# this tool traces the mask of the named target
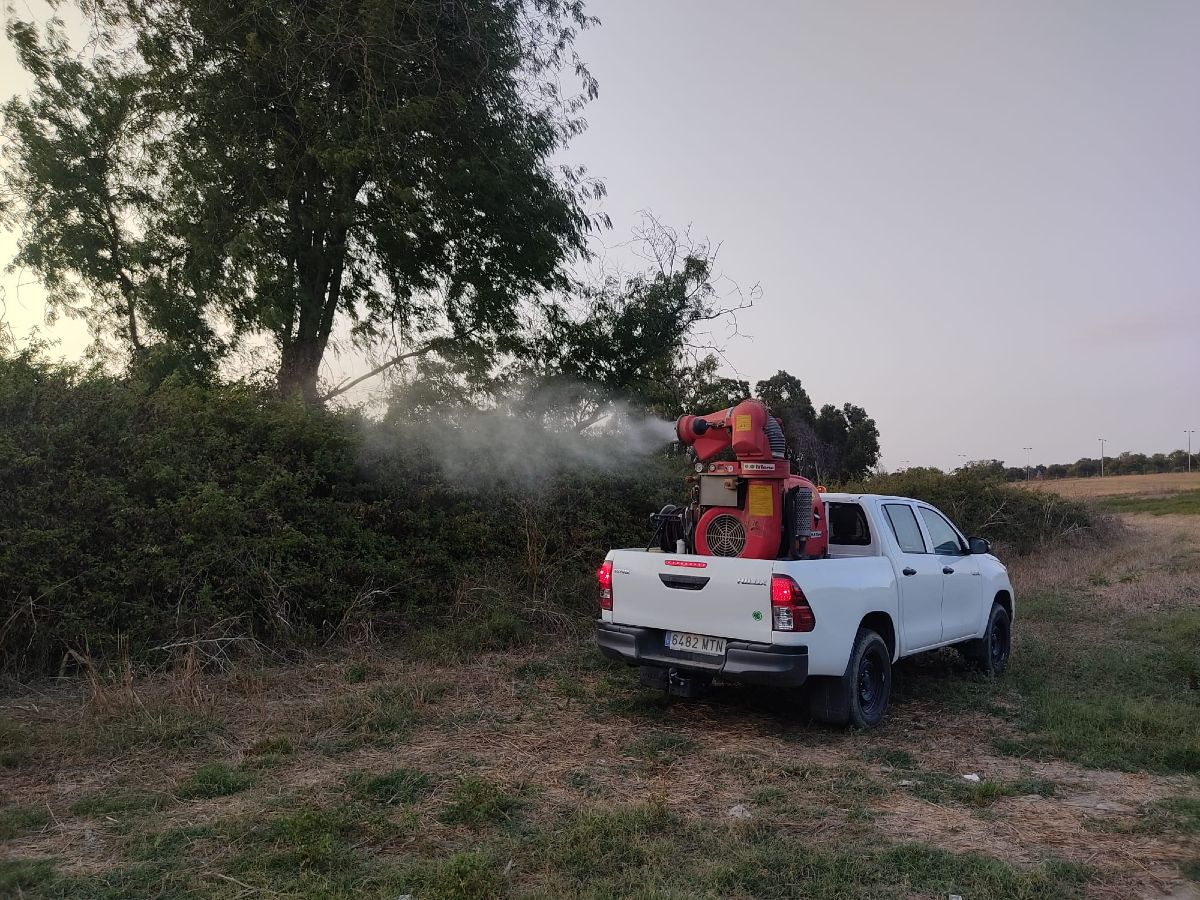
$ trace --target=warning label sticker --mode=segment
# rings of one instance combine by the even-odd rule
[[[752,430],[752,417],[748,414],[740,414],[735,416],[735,432],[748,432]]]
[[[748,503],[749,513],[754,516],[773,516],[773,486],[768,484],[750,484],[748,491]]]

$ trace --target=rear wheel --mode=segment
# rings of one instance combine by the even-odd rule
[[[860,629],[857,634],[846,671],[843,676],[817,679],[810,689],[810,711],[815,719],[833,724],[848,724],[861,729],[875,728],[882,722],[888,710],[892,683],[891,656],[886,643],[880,635],[869,629]]]

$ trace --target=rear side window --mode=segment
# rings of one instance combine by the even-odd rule
[[[863,508],[858,503],[829,503],[828,508],[828,518],[830,535],[829,539],[830,543],[842,545],[869,546],[872,541],[868,522]]]
[[[926,553],[927,551],[917,520],[910,506],[903,504],[885,504],[883,508],[891,526],[898,544],[903,552],[910,553]]]
[[[964,552],[964,548],[956,531],[945,518],[933,510],[922,507],[920,511],[934,546],[934,552],[941,554],[956,554]]]

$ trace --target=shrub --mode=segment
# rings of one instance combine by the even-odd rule
[[[1035,492],[1007,484],[1002,477],[968,468],[951,474],[925,469],[913,469],[893,474],[879,475],[845,486],[846,491],[884,494],[916,498],[936,506],[944,512],[968,535],[986,538],[1021,554],[1027,553],[1050,541],[1095,530],[1100,525],[1095,514],[1086,506],[1063,498],[1051,492]]]
[[[439,451],[405,421],[370,422],[357,412],[318,409],[246,384],[204,385],[175,374],[156,382],[45,362],[32,353],[0,355],[0,668],[21,671],[58,669],[68,648],[99,657],[112,656],[125,640],[133,657],[162,662],[159,647],[200,637],[249,636],[281,648],[303,646],[360,625],[402,633],[416,622],[429,629],[472,622],[483,609],[503,628],[462,629],[469,651],[518,644],[540,634],[577,628],[593,610],[592,572],[608,548],[646,540],[648,513],[682,492],[680,461],[653,457],[619,470],[556,470],[534,484],[495,477],[485,447],[471,462],[472,479],[450,480],[439,463]]]

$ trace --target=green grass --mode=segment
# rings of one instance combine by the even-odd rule
[[[695,749],[696,745],[695,741],[685,735],[672,732],[654,730],[641,736],[627,746],[624,751],[628,755],[651,762],[668,765],[675,762]]]
[[[908,701],[935,702],[951,711],[986,712],[1011,725],[1016,734],[996,740],[997,750],[1024,758],[1059,758],[1088,767],[1168,773],[1199,773],[1200,764],[1200,609],[1147,613],[1100,607],[1083,591],[1067,591],[1061,594],[1039,594],[1018,606],[1018,640],[1007,675],[993,681],[971,672],[953,652],[946,651],[902,661],[895,669],[893,701],[899,709]]]
[[[77,815],[85,816],[114,815],[137,811],[154,810],[171,804],[173,800],[169,795],[161,793],[128,791],[119,788],[88,795],[77,800],[71,807],[71,812]]]
[[[377,776],[367,772],[355,772],[348,776],[347,781],[354,797],[361,800],[369,800],[389,805],[414,803],[423,797],[429,790],[432,780],[424,773],[410,769],[400,768]]]
[[[33,740],[30,728],[19,722],[0,716],[0,769],[12,769],[20,767],[29,762],[33,756]]]
[[[259,739],[246,749],[246,766],[255,769],[270,769],[277,768],[283,765],[296,753],[297,743],[293,738],[283,735],[274,735]]]
[[[1178,514],[1187,515],[1200,515],[1200,490],[1191,490],[1159,496],[1119,495],[1101,498],[1100,503],[1101,508],[1109,512],[1136,513],[1146,513],[1156,515]]]
[[[7,840],[46,828],[50,822],[50,816],[48,810],[44,807],[28,805],[0,806],[0,840]]]
[[[338,724],[364,742],[382,744],[405,739],[420,720],[423,708],[438,700],[449,688],[444,684],[415,682],[376,687],[364,693],[342,699],[335,704],[334,717]]]
[[[81,748],[87,752],[112,755],[150,749],[185,750],[216,747],[218,738],[227,733],[223,723],[206,714],[198,713],[181,706],[165,706],[160,708],[150,709],[136,707],[120,715],[100,717],[80,725],[77,730]]]
[[[204,764],[191,776],[179,784],[174,793],[182,800],[208,799],[226,796],[241,792],[253,784],[254,780],[252,775],[240,768],[217,762]]]
[[[440,815],[442,823],[478,827],[510,822],[522,805],[520,798],[509,794],[493,783],[481,778],[470,776],[461,779],[452,791],[449,804]]]
[[[863,753],[863,757],[866,761],[875,763],[895,769],[911,770],[917,768],[917,764],[911,753],[905,750],[885,747],[867,747]]]
[[[1012,666],[1011,687],[1024,697],[1016,720],[1027,733],[1015,739],[1001,742],[1000,748],[1012,753],[1057,756],[1089,766],[1133,771],[1200,772],[1200,669],[1196,648],[1200,645],[1200,609],[1142,616],[1112,621],[1101,639],[1089,645],[1039,636],[1024,640]]]
[[[20,897],[24,892],[36,889],[54,880],[54,862],[43,859],[0,859],[0,896],[9,897]]]
[[[953,854],[917,844],[855,846],[844,849],[817,847],[793,830],[752,823],[747,826],[715,826],[675,816],[659,803],[637,806],[592,808],[569,814],[558,824],[526,838],[523,866],[544,872],[538,897],[617,897],[752,896],[758,898],[804,897],[825,900],[848,897],[873,898],[959,894],[977,899],[1077,897],[1089,874],[1081,868],[1053,861],[1025,871],[982,856]]]
[[[1158,801],[1149,805],[1143,817],[1137,821],[1133,829],[1140,832],[1161,833],[1174,833],[1190,835],[1200,835],[1200,798],[1192,797],[1175,797]]]

